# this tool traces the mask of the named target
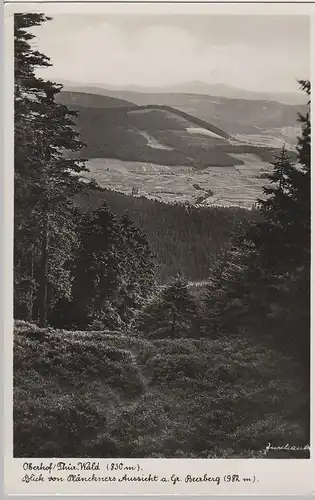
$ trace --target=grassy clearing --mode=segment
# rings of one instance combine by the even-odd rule
[[[308,401],[302,391],[297,368],[291,361],[261,345],[254,345],[241,338],[223,338],[218,340],[166,339],[149,342],[137,336],[115,332],[74,332],[39,328],[20,320],[15,326],[14,341],[14,452],[16,457],[211,457],[237,457],[264,456],[264,449],[269,442],[279,446],[289,442],[293,445],[305,445],[305,430],[299,418],[300,410]]]

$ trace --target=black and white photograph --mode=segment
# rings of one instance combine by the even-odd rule
[[[137,14],[50,12],[43,3],[14,14],[14,223],[13,454],[14,458],[166,459],[310,459],[310,273],[311,123],[310,16],[302,15],[211,14],[161,14],[157,13]]]

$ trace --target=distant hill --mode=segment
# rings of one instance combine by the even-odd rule
[[[257,154],[265,161],[272,159],[272,153],[277,147],[281,147],[282,143],[273,147],[268,147],[268,142],[261,145],[233,138],[221,127],[184,110],[166,105],[137,105],[125,99],[115,98],[93,94],[62,91],[59,95],[59,100],[79,112],[76,123],[82,139],[86,146],[80,153],[84,158],[114,158],[126,161],[148,162],[161,165],[176,166],[188,166],[198,168],[202,168],[210,166],[223,167],[243,164],[243,161],[234,154],[250,153]]]
[[[108,90],[118,92],[125,91],[141,93],[181,93],[198,94],[236,99],[261,100],[275,101],[283,104],[296,105],[303,105],[305,101],[304,96],[299,92],[261,92],[237,88],[221,83],[212,84],[200,81],[193,81],[157,87],[145,87],[138,85],[131,85],[123,87],[106,84],[92,84],[94,83],[85,84],[67,81],[62,81],[63,84],[66,89],[70,88],[79,91],[84,88],[85,92],[93,92],[93,89],[97,88],[99,92]]]
[[[244,152],[244,150],[238,151],[239,146],[230,144],[230,136],[224,130],[185,112],[168,106],[151,105],[139,106],[118,98],[113,100],[105,96],[72,92],[60,92],[59,101],[63,102],[79,112],[76,123],[83,141],[86,145],[80,154],[86,158],[116,158],[120,160],[155,163],[160,165],[177,166],[189,166],[197,168],[202,168],[210,165],[219,166],[231,166],[244,163],[228,154],[232,152]],[[121,106],[124,101],[127,106]],[[99,107],[94,106],[97,102]]]
[[[140,106],[147,105],[166,105],[185,112],[222,129],[231,135],[240,134],[260,134],[268,130],[296,126],[297,112],[303,112],[304,106],[293,106],[267,101],[258,101],[242,99],[233,99],[196,94],[178,94],[174,93],[162,94],[145,94],[126,92],[117,92],[109,91],[108,94],[113,97],[121,98],[127,99]]]
[[[160,93],[138,92],[127,90],[116,90],[93,87],[80,87],[80,92],[92,93],[114,98],[140,106],[156,105],[172,107],[204,121],[223,130],[230,135],[238,137],[244,142],[267,144],[273,147],[281,147],[282,143],[286,143],[288,147],[293,148],[296,143],[296,136],[298,132],[297,114],[305,112],[305,105],[291,105],[265,100],[219,97],[205,94],[177,93]]]
[[[199,81],[193,81],[180,84],[166,86],[164,91],[169,92],[199,94],[204,94],[212,96],[216,96],[237,99],[273,101],[284,104],[295,105],[299,105],[304,103],[304,96],[299,92],[285,93],[275,92],[260,92],[236,88],[222,83],[214,84],[210,84]]]
[[[134,103],[121,99],[114,97],[102,95],[95,93],[91,93],[72,91],[62,90],[56,97],[56,101],[69,106],[82,106],[94,108],[110,108],[133,107],[137,107]]]

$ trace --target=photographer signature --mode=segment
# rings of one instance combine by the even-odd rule
[[[297,446],[286,444],[284,445],[274,446],[270,443],[269,442],[265,449],[265,454],[267,454],[269,450],[273,450],[280,451],[278,450],[285,451],[301,451],[310,450],[310,445],[301,446]]]

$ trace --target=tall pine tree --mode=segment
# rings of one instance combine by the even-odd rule
[[[145,336],[161,338],[168,337],[172,338],[181,337],[200,337],[200,313],[194,296],[189,290],[187,281],[183,276],[178,276],[172,279],[155,294],[145,305],[137,319],[137,327]]]
[[[14,23],[15,71],[15,237],[14,243],[15,253],[15,317],[39,320],[39,324],[46,325],[47,316],[53,302],[59,297],[71,295],[71,280],[69,265],[73,249],[76,245],[74,208],[72,202],[72,195],[80,190],[78,174],[84,170],[84,162],[69,158],[68,151],[79,151],[83,146],[74,127],[75,112],[69,110],[66,106],[56,103],[55,97],[62,87],[37,76],[36,70],[50,66],[49,58],[35,49],[33,43],[34,35],[28,30],[51,19],[41,14],[30,13],[26,14],[15,14]]]
[[[121,257],[122,240],[118,221],[107,205],[103,204],[100,209],[83,215],[78,228],[80,241],[78,250],[75,257],[76,262],[74,272],[73,296],[71,301],[62,306],[68,310],[68,318],[69,326],[86,327],[96,321],[104,327],[118,328],[121,322],[116,306],[116,302],[119,292],[120,279],[122,262]]]
[[[264,219],[263,223],[254,225],[251,235],[266,259],[266,265],[280,271],[287,272],[303,266],[309,266],[310,262],[310,153],[311,149],[310,142],[310,100],[306,114],[297,116],[301,126],[301,133],[298,138],[297,149],[298,163],[293,166],[284,148],[280,156],[275,159],[273,172],[268,178],[274,186],[265,187],[264,191],[267,196],[266,200],[259,200],[259,207]],[[310,96],[310,82],[301,80],[301,87]]]
[[[99,209],[82,215],[78,226],[79,246],[74,255],[73,281],[72,298],[60,300],[54,314],[57,319],[54,326],[61,326],[85,328],[90,327],[99,329],[110,328],[125,328],[129,326],[135,314],[142,306],[146,298],[154,290],[155,282],[155,268],[153,256],[144,233],[138,229],[128,215],[124,214],[119,221],[105,202]]]
[[[297,147],[299,164],[295,165],[291,163],[285,148],[273,163],[273,170],[269,177],[270,183],[264,190],[266,198],[259,201],[259,212],[262,220],[256,220],[236,241],[236,252],[228,250],[226,257],[219,262],[213,271],[206,299],[206,322],[210,330],[215,324],[217,329],[230,333],[238,333],[246,331],[259,338],[269,339],[275,347],[286,351],[298,359],[305,368],[309,365],[310,311],[310,150],[310,114],[308,109],[306,114],[299,117],[302,127]],[[307,81],[302,84],[309,94],[310,88]]]
[[[120,315],[124,322],[128,324],[133,319],[134,315],[143,305],[148,296],[154,292],[156,286],[155,279],[155,273],[156,269],[155,258],[152,252],[145,234],[135,224],[126,210],[120,218],[120,222],[122,241],[122,273],[120,290],[119,309]]]

